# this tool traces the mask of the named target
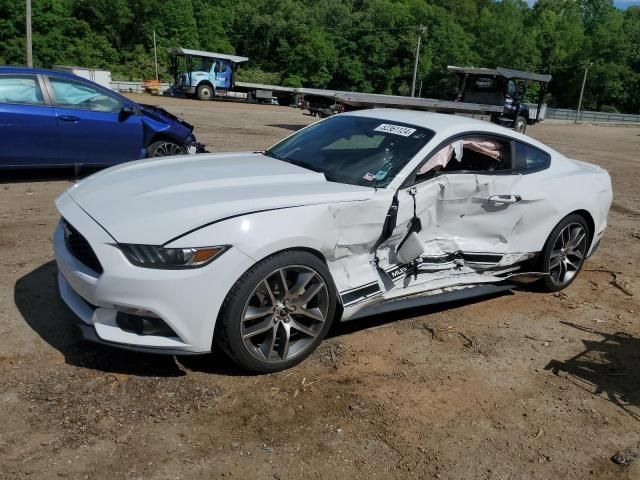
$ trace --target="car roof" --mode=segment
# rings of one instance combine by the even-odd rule
[[[110,90],[110,94],[114,95],[124,101],[135,103],[134,101],[123,96],[119,93],[94,82],[83,77],[70,73],[54,70],[38,68],[33,68],[18,66],[0,66],[0,74],[10,74],[37,75],[37,74],[44,75],[54,75],[58,77],[71,79],[79,82],[83,82],[104,90]]]
[[[345,115],[352,115],[406,123],[425,128],[438,132],[444,129],[450,129],[454,128],[462,130],[477,129],[483,129],[491,125],[484,121],[460,115],[447,114],[405,109],[375,108],[350,112]]]
[[[54,74],[58,76],[69,78],[73,79],[82,78],[72,74],[64,72],[51,70],[50,69],[34,68],[18,66],[0,66],[0,74],[5,74],[9,73],[16,74],[30,74],[34,75],[37,74],[47,75]]]
[[[456,114],[447,114],[425,111],[398,109],[377,109],[373,108],[345,113],[341,115],[348,115],[365,117],[388,121],[404,123],[428,129],[434,131],[438,140],[455,135],[473,132],[493,133],[498,135],[505,136],[530,144],[551,153],[557,153],[554,149],[530,137],[516,132],[512,130],[486,121]]]

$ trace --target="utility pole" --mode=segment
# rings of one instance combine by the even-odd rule
[[[153,33],[153,38],[154,54],[155,70],[156,76],[156,80],[159,80],[158,66],[157,55],[156,36],[156,33],[154,28]]]
[[[589,68],[594,64],[588,60],[587,63],[584,74],[580,93],[578,106],[575,121],[576,125],[577,124],[579,119],[581,108],[586,81]]]
[[[26,29],[27,63],[27,67],[33,67],[32,42],[32,33],[31,18],[32,14],[31,7],[31,0],[26,0]]]
[[[419,25],[418,36],[414,64],[412,83],[411,92],[411,97],[415,97],[415,92],[417,72],[418,65],[419,59],[419,55],[422,35],[426,29],[423,25]]]

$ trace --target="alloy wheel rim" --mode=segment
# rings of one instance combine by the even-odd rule
[[[578,223],[571,223],[562,229],[555,241],[549,259],[548,271],[552,281],[558,285],[564,285],[569,283],[573,279],[580,269],[584,260],[586,249],[587,235],[583,226]]]
[[[163,143],[158,146],[155,151],[155,157],[159,157],[177,155],[184,153],[183,148],[176,144],[169,142]]]
[[[307,266],[295,265],[281,268],[274,271],[261,280],[254,289],[245,304],[241,319],[241,337],[246,350],[257,360],[268,363],[283,363],[303,354],[309,350],[320,333],[326,321],[329,308],[329,292],[326,284],[318,272]]]

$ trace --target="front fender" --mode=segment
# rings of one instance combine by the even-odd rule
[[[202,228],[170,243],[167,247],[183,247],[229,245],[240,250],[257,262],[279,251],[301,248],[314,250],[323,257],[329,268],[338,291],[347,290],[376,280],[376,272],[371,266],[369,256],[376,241],[380,235],[391,199],[383,195],[373,200],[324,204],[286,208],[248,214],[228,219]]]
[[[179,119],[163,109],[143,104],[141,120],[143,127],[144,144],[149,145],[153,140],[159,136],[166,138],[170,138],[180,144],[187,142],[192,135],[193,127],[185,122],[183,122]]]

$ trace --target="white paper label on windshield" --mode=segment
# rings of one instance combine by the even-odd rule
[[[398,135],[408,137],[413,134],[417,130],[414,128],[406,127],[397,125],[389,124],[382,124],[374,129],[376,131]]]

